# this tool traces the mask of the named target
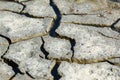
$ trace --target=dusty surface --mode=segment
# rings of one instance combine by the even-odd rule
[[[0,80],[120,80],[120,17],[120,0],[62,0],[0,0]]]

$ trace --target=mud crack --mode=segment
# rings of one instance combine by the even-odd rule
[[[113,39],[120,40],[117,38],[111,37],[104,34],[100,32],[98,32],[99,34],[105,37]]]
[[[40,49],[43,53],[45,55],[45,59],[49,59],[48,58],[49,53],[45,50],[44,46],[45,42],[43,38],[44,37],[41,37],[42,43],[41,47],[40,48]],[[42,58],[44,57],[39,56]]]
[[[56,31],[56,30],[59,26],[61,21],[62,16],[60,12],[60,11],[57,6],[53,1],[54,0],[50,0],[50,5],[53,9],[56,14],[57,17],[56,18],[54,21],[53,26],[50,31],[49,35],[52,37],[54,37],[68,40],[69,41],[71,45],[71,49],[72,53],[73,53],[71,59],[74,55],[74,47],[76,43],[75,39],[70,38],[70,37],[59,35]]]
[[[53,9],[56,15],[56,20],[55,18],[51,29],[49,33],[50,36],[53,37],[64,39],[68,40],[70,42],[71,46],[71,50],[73,54],[72,54],[71,59],[71,61],[74,55],[74,49],[75,43],[76,45],[75,39],[69,38],[71,37],[63,36],[59,35],[56,31],[56,30],[59,26],[61,21],[62,16],[60,11],[57,6],[53,1],[54,0],[50,0],[50,5]],[[57,70],[60,64],[56,63],[56,64],[53,69],[51,73],[54,77],[54,80],[59,80],[60,78],[59,74],[58,74]],[[47,58],[48,53],[49,52],[45,53],[47,52],[44,50],[45,52],[43,53],[47,54],[47,55],[45,55],[48,60],[48,56]]]
[[[119,18],[110,26],[112,30],[116,31],[120,33],[120,29],[115,28],[115,26],[120,20],[120,18]]]
[[[62,15],[61,15],[60,11],[56,5],[53,1],[54,0],[50,0],[50,5],[53,9],[57,17],[56,18],[54,21],[53,26],[50,31],[50,36],[55,37],[56,37],[56,33],[55,30],[59,27]]]
[[[56,63],[54,67],[51,72],[51,73],[54,77],[54,80],[59,80],[61,77],[58,72],[58,69],[61,63],[57,62]]]
[[[61,22],[64,23],[68,23],[66,24],[70,23],[71,24],[72,23],[73,24],[86,26],[90,26],[99,28],[103,27],[101,28],[106,27],[111,27],[109,25],[99,24],[93,24],[85,23],[73,22]]]
[[[3,61],[4,62],[10,66],[12,67],[12,69],[14,72],[15,74],[8,80],[12,80],[18,73],[23,74],[19,69],[18,66],[19,65],[14,62],[5,58],[4,57],[4,56],[8,51],[11,44],[12,44],[11,39],[5,36],[0,34],[0,38],[1,37],[5,38],[8,42],[9,44],[7,49],[3,55],[2,54],[1,58]]]
[[[4,55],[8,52],[9,48],[12,43],[11,39],[1,34],[0,33],[0,37],[5,38],[8,42],[9,44],[7,49],[3,55],[1,57],[2,59]]]
[[[3,58],[2,58],[6,64],[7,64],[12,67],[12,69],[14,72],[15,74],[8,80],[12,80],[18,73],[20,74],[24,74],[19,70],[18,65],[19,64],[17,64],[11,60]]]

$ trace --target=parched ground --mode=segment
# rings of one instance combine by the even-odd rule
[[[0,80],[120,80],[120,0],[0,0],[0,57]]]

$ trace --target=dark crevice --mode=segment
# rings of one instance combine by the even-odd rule
[[[76,43],[75,39],[69,38],[71,37],[63,36],[62,34],[62,36],[57,33],[56,34],[57,36],[55,37],[62,39],[68,40],[69,41],[71,45],[71,50],[72,52],[71,61],[74,55],[74,47],[76,44]]]
[[[112,65],[113,65],[115,64],[107,60],[105,61]]]
[[[70,37],[71,48],[72,52],[72,54],[71,61],[74,56],[74,47],[76,43],[75,39],[71,39]]]
[[[8,52],[9,48],[12,43],[11,39],[10,38],[5,36],[1,34],[0,33],[0,37],[5,38],[8,42],[9,44],[6,51],[5,52],[1,57],[2,59],[4,55]]]
[[[17,3],[22,5],[23,7],[21,11],[19,12],[22,13],[26,7],[26,5],[25,5],[21,2],[17,2]]]
[[[1,34],[0,33],[0,37],[2,37],[6,39],[8,41],[9,45],[7,49],[3,55],[1,57],[2,60],[7,64],[12,67],[12,69],[14,72],[15,74],[8,80],[12,80],[17,74],[17,73],[24,74],[19,70],[18,65],[19,64],[17,64],[11,60],[4,58],[4,56],[8,51],[11,44],[12,44],[11,39]]]
[[[108,60],[105,61],[112,65],[119,66],[120,66],[120,63],[112,62]],[[120,58],[120,57],[116,57],[113,59],[117,58]]]
[[[53,1],[54,0],[50,0],[50,5],[53,9],[57,17],[56,18],[54,21],[53,27],[51,28],[50,33],[49,33],[51,37],[55,37],[56,35],[55,30],[59,27],[61,19],[61,15],[62,16],[60,12],[60,11],[56,5]]]
[[[50,31],[49,35],[52,37],[55,37],[63,39],[69,40],[71,45],[71,50],[73,54],[72,55],[71,60],[74,55],[74,47],[76,43],[75,39],[69,38],[71,37],[63,36],[59,35],[56,31],[56,30],[59,26],[61,21],[62,16],[60,12],[60,11],[57,6],[53,1],[54,0],[50,0],[50,5],[53,9],[57,17],[54,21],[53,26]]]
[[[120,18],[119,18],[110,26],[112,30],[116,31],[120,33],[120,29],[115,28],[115,26],[120,20]]]
[[[107,60],[106,62],[107,62],[112,65],[116,66],[120,66],[120,63],[114,63]]]
[[[20,74],[24,74],[19,70],[18,65],[19,64],[17,64],[11,60],[4,58],[2,58],[6,64],[7,64],[12,67],[12,69],[14,72],[15,74],[8,80],[12,80],[18,73]]]
[[[114,63],[107,60],[108,63],[115,66],[120,66],[120,63]]]
[[[55,66],[54,67],[51,72],[51,73],[54,78],[54,80],[59,80],[61,77],[58,72],[58,69],[60,65],[60,63],[56,62]]]
[[[45,59],[49,59],[48,58],[49,53],[45,50],[44,46],[45,42],[43,38],[44,37],[41,37],[42,43],[43,43],[40,48],[40,49],[43,53],[45,55]]]
[[[12,43],[10,38],[5,36],[1,34],[0,33],[0,37],[1,37],[5,38],[8,42],[10,45]]]
[[[35,78],[26,71],[26,73],[30,78],[35,79]]]

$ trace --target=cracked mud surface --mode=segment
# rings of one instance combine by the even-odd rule
[[[120,6],[120,0],[103,0],[105,1],[97,0],[0,0],[0,57],[1,55],[0,62],[0,80],[120,80],[120,10],[119,12]]]

